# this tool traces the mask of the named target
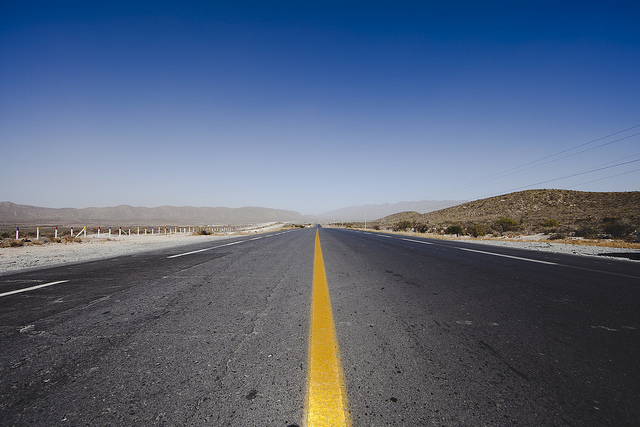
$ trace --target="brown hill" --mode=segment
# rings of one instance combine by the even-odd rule
[[[630,192],[585,192],[565,190],[549,190],[543,189],[522,191],[475,201],[424,214],[413,212],[405,212],[385,217],[377,223],[382,227],[402,227],[401,221],[409,221],[412,226],[423,224],[431,231],[440,232],[451,226],[457,225],[469,229],[475,225],[479,225],[488,233],[498,234],[507,231],[517,231],[527,233],[565,233],[572,235],[591,237],[607,234],[617,237],[625,237],[640,230],[640,191]]]
[[[122,205],[114,207],[74,209],[66,208],[57,209],[15,204],[10,202],[1,202],[0,207],[0,225],[10,226],[31,225],[85,225],[89,226],[106,225],[149,225],[166,223],[187,225],[222,225],[263,223],[275,221],[283,222],[294,221],[306,222],[313,219],[293,211],[256,207],[231,208],[221,207],[197,207],[185,206],[181,207],[165,206],[151,208]]]

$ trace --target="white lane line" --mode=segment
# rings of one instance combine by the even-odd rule
[[[248,239],[253,241],[254,240],[258,240],[264,238],[262,237],[256,237],[254,238]]]
[[[0,297],[2,297],[15,294],[29,291],[54,285],[62,283],[69,282],[69,280],[63,280],[61,281],[52,282],[48,283],[34,286],[27,288],[11,291],[0,294]]]
[[[410,239],[402,238],[400,240],[411,242],[419,243],[424,244],[431,245],[434,243],[422,241]]]
[[[521,257],[502,254],[483,251],[471,249],[466,248],[456,247],[456,249],[472,252],[490,255],[508,258],[526,261],[532,262],[549,265],[560,265],[560,264],[552,262],[545,261],[527,258]]]
[[[170,259],[184,256],[198,253],[218,248],[226,246],[234,245],[237,244],[245,242],[243,241],[237,241],[239,242],[234,242],[217,246],[189,252],[180,254],[178,254],[167,257],[167,259]]]

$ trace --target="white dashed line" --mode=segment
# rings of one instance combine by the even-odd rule
[[[167,257],[167,259],[170,259],[184,256],[198,253],[218,248],[226,246],[234,245],[237,244],[245,242],[243,241],[236,241],[238,242],[234,242],[221,245],[217,246],[189,252],[180,254],[178,254]]]
[[[532,262],[549,265],[560,265],[560,264],[552,262],[545,261],[527,258],[509,255],[502,254],[483,251],[465,248],[457,247],[457,249],[471,252],[484,254],[502,257]]]
[[[434,243],[423,241],[410,239],[402,238],[400,240],[411,242],[424,244],[431,245]]]
[[[2,297],[15,294],[29,291],[54,285],[67,282],[70,280],[64,280],[62,281],[58,281],[34,286],[27,288],[11,291],[0,294],[0,297]]]

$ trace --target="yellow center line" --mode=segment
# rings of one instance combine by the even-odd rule
[[[308,389],[306,409],[306,427],[325,426],[350,426],[351,422],[349,417],[346,390],[341,367],[337,339],[333,319],[329,294],[319,238],[319,231],[316,231],[314,266],[309,351],[309,362]]]

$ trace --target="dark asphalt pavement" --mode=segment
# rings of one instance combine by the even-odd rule
[[[353,425],[358,426],[413,425],[638,425],[640,413],[640,264],[636,262],[533,252],[465,243],[323,228],[320,237]],[[315,228],[250,237],[0,276],[0,293],[56,281],[68,282],[0,298],[0,425],[195,425],[280,426],[303,425],[307,372],[307,361]],[[178,258],[169,256],[201,250]]]

